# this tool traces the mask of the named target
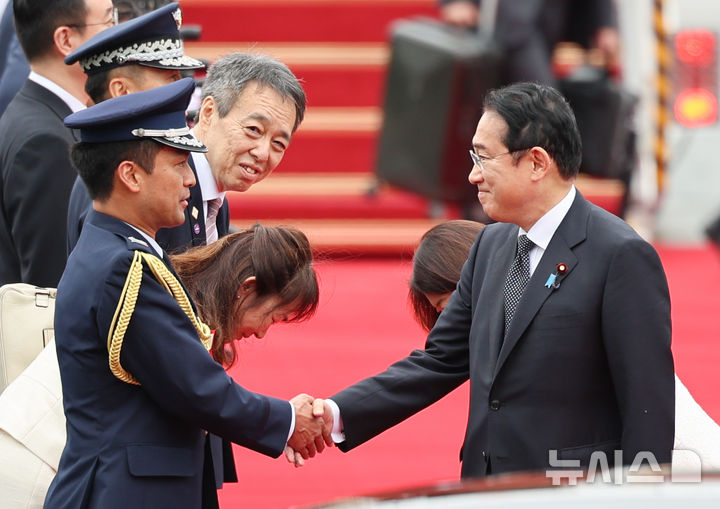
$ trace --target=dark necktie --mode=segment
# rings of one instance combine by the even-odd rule
[[[535,244],[523,234],[518,237],[516,254],[507,276],[504,288],[504,303],[505,335],[506,335],[524,290],[530,277],[530,269],[529,252]]]

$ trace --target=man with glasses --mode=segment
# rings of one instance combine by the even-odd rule
[[[84,90],[85,76],[79,65],[66,66],[63,59],[95,34],[115,24],[116,13],[111,0],[13,0],[14,20],[19,41],[30,65],[31,73],[20,92],[13,99],[0,120],[0,263],[0,284],[20,282],[53,287],[57,286],[65,264],[66,240],[66,220],[69,195],[76,175],[69,160],[68,148],[74,141],[72,131],[63,125],[63,117],[85,108],[88,98]]]
[[[612,467],[618,450],[623,466],[643,457],[662,463],[670,463],[674,434],[674,387],[669,294],[665,275],[656,251],[619,218],[586,201],[573,185],[581,160],[580,137],[573,114],[566,100],[552,87],[531,83],[520,83],[488,93],[472,144],[470,183],[477,186],[479,202],[496,222],[483,228],[469,254],[456,289],[428,337],[425,348],[392,365],[387,371],[356,384],[325,401],[325,415],[341,450],[350,450],[438,400],[469,379],[472,386],[468,424],[461,454],[463,478],[524,470],[544,470],[553,467],[587,468],[592,458]]]

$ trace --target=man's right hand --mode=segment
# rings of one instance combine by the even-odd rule
[[[333,416],[332,411],[327,403],[321,399],[315,399],[312,403],[312,413],[315,418],[315,422],[321,422],[322,430],[321,435],[315,438],[315,447],[318,453],[323,451],[325,445],[332,446],[333,442],[331,435],[333,426]],[[307,455],[304,457],[302,452],[296,451],[290,444],[289,440],[284,452],[288,462],[293,463],[296,467],[300,467],[304,465],[304,459],[311,457],[309,451],[302,451]],[[299,395],[296,399],[303,404],[306,400],[305,395]]]
[[[300,454],[303,459],[314,457],[317,452],[322,452],[326,444],[331,446],[332,442],[329,431],[326,431],[326,424],[318,405],[318,409],[314,408],[312,397],[306,394],[301,394],[290,400],[295,409],[295,428],[287,444],[291,448],[296,452]],[[314,415],[314,411],[319,413],[319,415]],[[332,415],[329,420],[332,422]]]

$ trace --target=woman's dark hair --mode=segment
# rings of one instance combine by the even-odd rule
[[[477,236],[484,224],[472,221],[462,220],[452,220],[435,226],[424,234],[413,258],[413,273],[410,281],[409,298],[417,321],[428,331],[433,327],[439,315],[438,311],[433,307],[425,296],[426,293],[437,294],[442,294],[454,291],[460,276],[463,265],[467,258],[470,249]]]
[[[235,337],[236,323],[240,318],[240,301],[236,300],[237,291],[247,278],[254,276],[256,280],[257,304],[272,296],[280,296],[279,307],[292,304],[297,306],[290,320],[294,322],[305,320],[313,315],[318,305],[319,293],[316,275],[312,265],[313,257],[308,239],[301,231],[288,227],[267,227],[257,224],[250,228],[222,237],[216,242],[207,246],[199,246],[171,257],[172,264],[196,305],[200,316],[215,332],[211,353],[216,361],[229,368],[236,360]]]
[[[165,146],[150,139],[101,143],[79,142],[71,147],[71,160],[87,189],[90,199],[103,201],[110,197],[113,187],[114,173],[122,161],[133,161],[143,168],[147,173],[152,173],[157,153]]]

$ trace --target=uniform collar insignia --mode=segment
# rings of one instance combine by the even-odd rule
[[[132,236],[130,236],[129,235],[128,240],[135,243],[140,244],[146,247],[149,247],[148,243],[142,240],[136,238]]]

